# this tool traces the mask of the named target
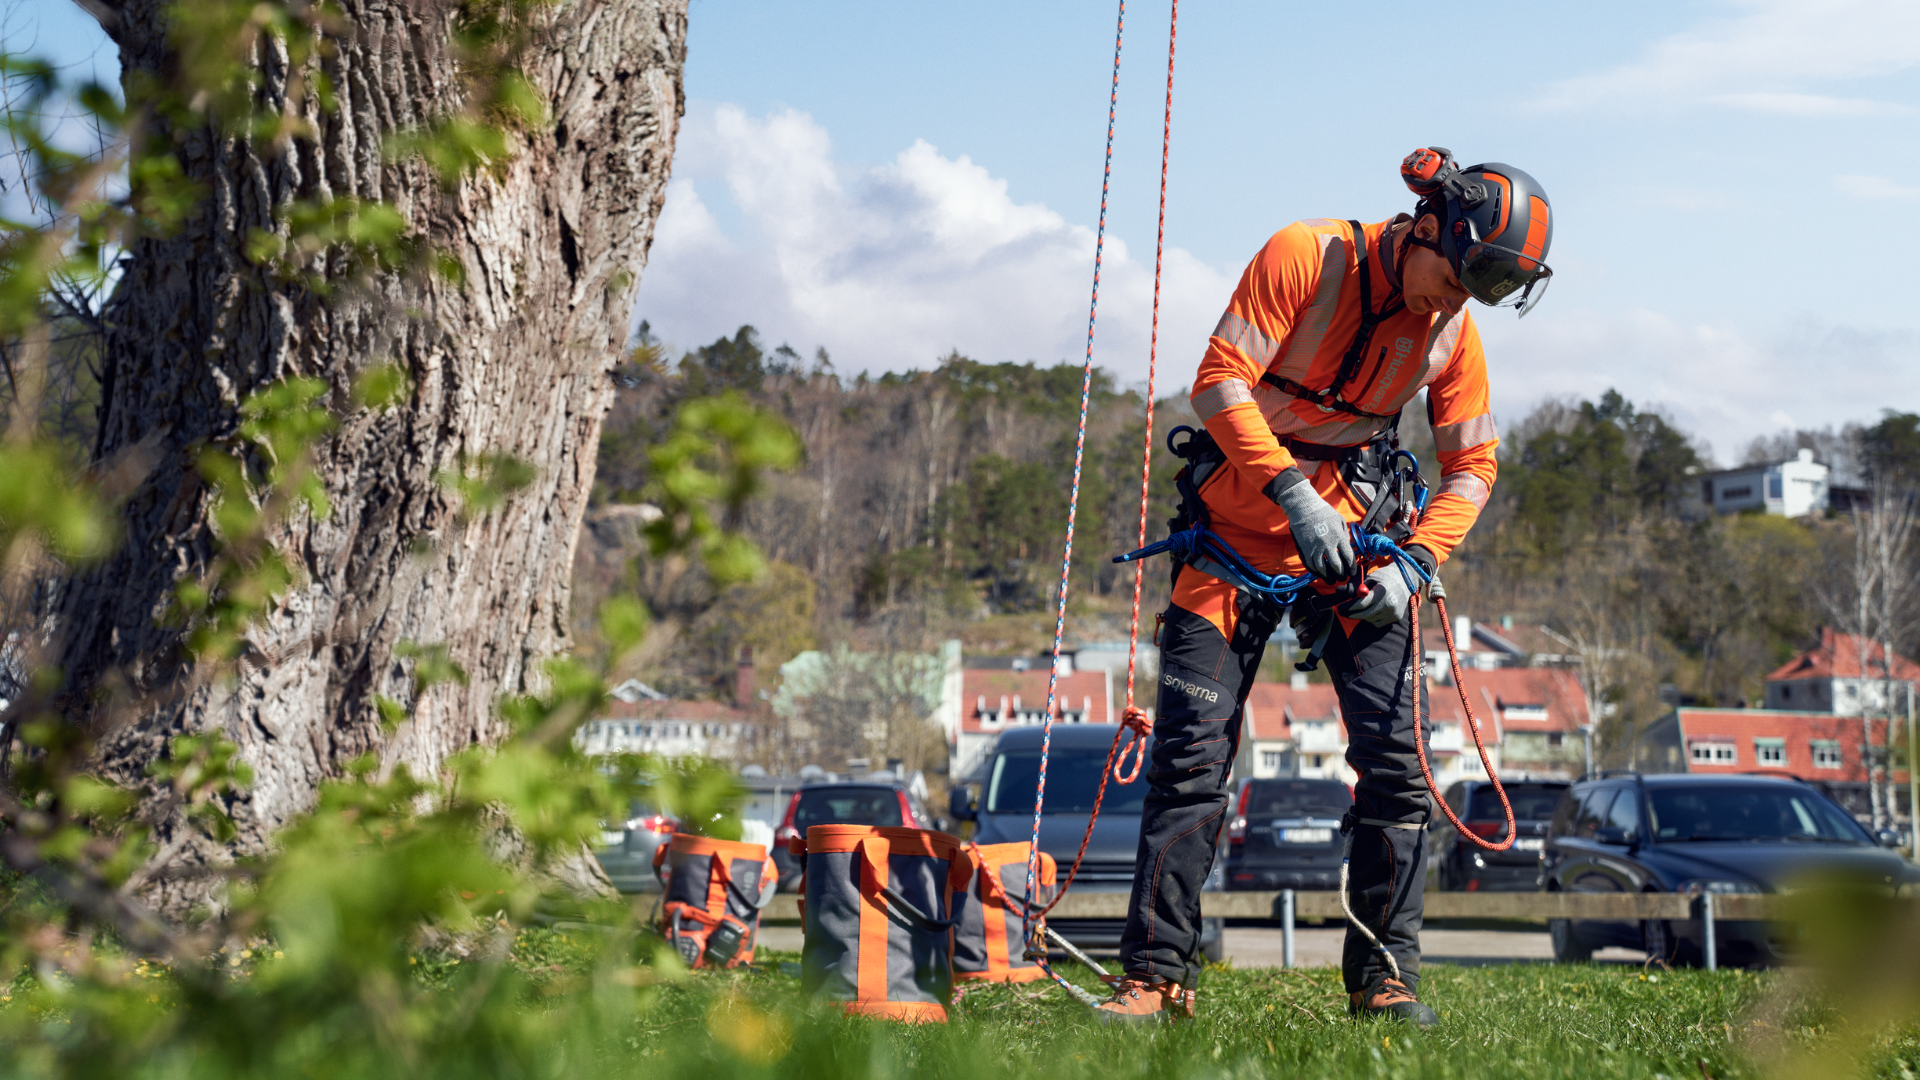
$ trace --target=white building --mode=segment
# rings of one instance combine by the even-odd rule
[[[1823,627],[1820,645],[1799,655],[1766,677],[1766,708],[1772,710],[1807,711],[1857,716],[1864,710],[1879,714],[1905,709],[1908,694],[1920,692],[1920,665],[1896,653],[1889,658],[1879,644]]]
[[[1826,511],[1829,504],[1830,468],[1813,460],[1812,450],[1801,448],[1796,459],[1772,464],[1756,465],[1706,474],[1700,478],[1702,502],[1717,512],[1726,513],[1757,510],[1774,515],[1795,518]]]

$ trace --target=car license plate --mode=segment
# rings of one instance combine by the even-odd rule
[[[1542,851],[1544,842],[1542,838],[1518,838],[1513,845],[1513,850],[1520,851]]]
[[[1298,827],[1280,829],[1280,840],[1285,843],[1326,843],[1331,841],[1333,833],[1331,829],[1322,827]]]
[[[607,847],[617,847],[624,843],[626,836],[625,831],[616,831],[602,830],[602,846]]]

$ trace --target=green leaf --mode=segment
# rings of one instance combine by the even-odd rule
[[[352,399],[362,408],[382,409],[403,403],[412,395],[412,382],[407,370],[398,363],[390,363],[363,371],[355,380]]]
[[[639,644],[647,632],[651,619],[648,609],[639,599],[629,596],[615,596],[602,603],[598,620],[601,632],[610,644],[615,657],[630,651]]]

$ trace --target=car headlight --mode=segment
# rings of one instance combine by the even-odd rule
[[[1901,899],[1909,899],[1920,897],[1920,882],[1908,882],[1898,886],[1896,890],[1896,896]]]
[[[1744,881],[1696,879],[1683,881],[1677,891],[1693,897],[1704,893],[1727,894],[1758,894],[1764,891],[1761,887],[1753,883]]]

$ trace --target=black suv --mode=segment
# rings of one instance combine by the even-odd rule
[[[1440,891],[1539,891],[1542,883],[1542,853],[1550,821],[1569,784],[1564,781],[1514,781],[1504,785],[1515,819],[1516,842],[1504,852],[1487,851],[1458,833],[1443,817],[1432,823],[1428,831],[1430,865],[1436,870]],[[1496,843],[1505,836],[1506,822],[1498,791],[1489,780],[1466,780],[1450,785],[1444,796],[1447,804],[1472,833]]]
[[[1608,774],[1573,784],[1559,804],[1550,828],[1544,860],[1545,890],[1595,892],[1772,893],[1813,874],[1882,881],[1891,888],[1915,889],[1920,869],[1880,845],[1849,814],[1809,783],[1778,776],[1676,774],[1643,776]],[[1611,945],[1642,949],[1657,959],[1694,962],[1704,947],[1702,919],[1631,922],[1549,920],[1555,957],[1563,962],[1588,959],[1595,948]],[[1716,951],[1730,963],[1771,963],[1780,960],[1790,943],[1787,927],[1755,921],[1716,921]]]
[[[1242,782],[1228,830],[1229,847],[1225,877],[1229,890],[1336,890],[1342,850],[1339,821],[1352,804],[1352,791],[1341,781],[1322,779],[1250,779]]]
[[[1117,731],[1116,725],[1056,724],[1053,729],[1039,846],[1057,862],[1060,883],[1064,883],[1084,834],[1107,755]],[[950,813],[956,819],[976,821],[972,841],[983,844],[1031,841],[1042,729],[1024,727],[1003,732],[980,773],[980,795],[976,800],[964,784],[952,790]],[[1131,785],[1110,781],[1073,892],[1127,892],[1131,889],[1139,847],[1143,805],[1148,786],[1144,771]],[[1118,947],[1125,919],[1049,918],[1047,924],[1068,940],[1084,948],[1109,949]],[[1200,949],[1208,961],[1218,962],[1224,955],[1221,918],[1203,918]],[[1204,890],[1219,891],[1222,863],[1217,858]]]

